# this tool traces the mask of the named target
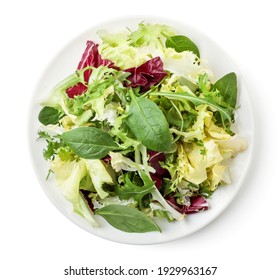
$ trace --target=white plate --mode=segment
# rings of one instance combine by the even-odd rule
[[[30,110],[29,123],[30,146],[35,172],[42,187],[49,198],[57,208],[63,214],[77,225],[91,233],[103,238],[122,243],[139,244],[150,244],[161,243],[177,239],[190,234],[200,229],[208,224],[216,218],[231,202],[241,187],[249,167],[253,148],[253,137],[254,131],[253,116],[251,107],[249,97],[241,77],[240,71],[231,59],[216,43],[199,31],[183,23],[176,22],[168,19],[145,17],[126,17],[109,21],[96,26],[81,34],[71,42],[61,51],[58,54],[48,66],[38,84],[33,97]],[[55,85],[74,71],[85,48],[86,41],[89,39],[95,41],[99,40],[96,32],[101,29],[106,29],[112,32],[116,32],[127,27],[135,29],[138,23],[144,20],[150,23],[156,23],[169,25],[175,28],[179,34],[185,35],[191,38],[197,45],[200,51],[201,57],[208,62],[210,67],[217,78],[221,77],[226,74],[233,71],[237,74],[239,86],[239,103],[241,106],[236,115],[236,120],[238,132],[247,139],[249,145],[247,150],[236,157],[232,162],[230,169],[232,181],[231,185],[218,189],[209,201],[210,207],[208,211],[203,212],[187,216],[184,221],[171,223],[159,221],[159,224],[162,229],[162,233],[157,232],[136,234],[122,232],[114,228],[101,218],[97,217],[100,221],[101,226],[95,229],[79,216],[73,213],[71,204],[64,199],[52,180],[45,180],[50,165],[43,159],[42,151],[45,146],[42,142],[36,141],[39,124],[37,117],[40,110],[39,101],[42,96],[46,96]]]

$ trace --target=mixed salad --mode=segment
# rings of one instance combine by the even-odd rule
[[[73,210],[86,219],[94,226],[98,226],[96,215],[103,216],[113,227],[126,232],[139,232],[162,231],[156,222],[159,217],[170,222],[183,220],[186,215],[208,210],[209,204],[208,200],[218,187],[230,183],[228,160],[246,148],[246,141],[234,133],[232,125],[237,104],[237,78],[235,73],[228,73],[217,80],[200,54],[198,47],[190,38],[179,34],[170,26],[141,22],[134,31],[128,29],[112,34],[102,29],[98,34],[100,38],[99,42],[87,41],[76,71],[59,83],[41,103],[42,107],[38,117],[41,124],[38,138],[46,140],[46,147],[43,151],[43,156],[50,163],[49,176],[54,176],[57,185],[62,191],[65,198],[73,204]]]

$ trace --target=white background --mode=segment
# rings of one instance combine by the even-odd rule
[[[280,54],[279,31],[280,19],[276,1],[220,1],[216,0],[206,1],[153,1],[149,0],[133,1],[81,1],[63,0],[35,1],[0,1],[0,49],[0,78],[1,154],[0,205],[1,224],[0,231],[1,279],[68,279],[62,271],[70,265],[77,267],[86,266],[100,268],[107,266],[113,268],[118,266],[156,269],[160,266],[218,266],[217,274],[209,279],[277,279],[279,272],[280,231],[279,226],[280,188],[279,179],[280,137],[279,133],[280,119],[279,115],[280,101]],[[29,105],[36,83],[48,63],[62,47],[81,32],[107,19],[131,14],[156,15],[182,21],[199,29],[211,37],[229,53],[238,65],[249,90],[255,115],[256,133],[256,147],[252,166],[243,187],[233,202],[222,215],[205,228],[185,238],[164,244],[144,246],[117,244],[94,236],[84,231],[69,221],[55,209],[42,190],[32,169],[27,141],[27,117]],[[145,277],[135,277],[135,279],[157,279],[152,275]],[[184,279],[184,277],[162,277],[158,279]],[[208,279],[205,275],[189,279]],[[94,279],[94,277],[81,277],[76,279]],[[115,279],[115,277],[100,277],[100,279]]]

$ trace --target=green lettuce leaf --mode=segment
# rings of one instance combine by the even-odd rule
[[[114,181],[112,176],[108,171],[102,160],[97,159],[95,160],[84,160],[87,169],[90,175],[93,184],[95,189],[100,197],[102,199],[108,196],[109,194],[107,191],[103,190],[102,186],[104,183],[113,185]]]

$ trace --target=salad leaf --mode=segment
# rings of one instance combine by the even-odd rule
[[[199,75],[197,83],[198,87],[198,89],[196,93],[199,97],[205,98],[215,103],[219,106],[227,109],[229,114],[231,118],[231,122],[235,121],[234,120],[234,117],[233,112],[234,108],[224,101],[220,92],[218,89],[214,88],[206,73]],[[223,125],[226,130],[228,135],[233,135],[233,133],[230,129],[230,123],[227,119],[225,122],[219,111],[217,111],[213,110],[213,115],[215,120],[215,124],[222,125]]]
[[[108,133],[100,129],[92,127],[79,127],[68,132],[64,132],[61,136],[63,140],[79,157],[87,159],[99,159],[104,157],[111,151],[120,149]]]
[[[160,162],[164,162],[165,160],[165,154],[161,152],[149,151],[148,153],[150,157],[149,158],[149,164],[154,168],[156,172],[154,173],[150,173],[151,179],[154,181],[157,188],[160,189],[162,185],[164,176],[165,177],[169,177],[169,173],[167,169],[163,168],[160,164]]]
[[[122,85],[129,73],[123,73],[111,68],[100,66],[97,68],[91,67],[91,75],[87,84],[87,90],[85,93],[74,98],[67,98],[61,104],[65,114],[71,118],[72,122],[80,126],[87,122],[94,114],[94,119],[91,121],[103,121],[107,119],[110,123],[114,123],[120,103],[112,100],[116,94],[121,99],[124,95],[127,89]]]
[[[126,118],[126,122],[129,127],[138,140],[145,146],[149,149],[156,151],[166,151],[170,149],[171,145],[171,135],[169,131],[168,123],[164,115],[157,105],[152,101],[146,98],[137,98],[132,92],[132,100],[128,110],[128,117]]]
[[[105,183],[112,185],[114,184],[114,181],[112,177],[109,173],[107,169],[102,161],[98,159],[94,159],[92,160],[84,160],[85,163],[90,176],[93,184],[96,191],[100,197],[102,199],[108,196],[109,193],[103,190],[102,185]]]
[[[57,185],[61,187],[63,191],[64,195],[67,199],[68,200],[74,203],[74,204],[79,202],[79,186],[80,182],[82,179],[86,174],[86,170],[85,165],[83,161],[66,161],[68,162],[63,161],[58,157],[56,157],[51,163],[50,167],[53,172],[54,172]]]
[[[80,194],[79,201],[79,203],[74,205],[73,209],[75,213],[76,213],[86,219],[92,226],[97,227],[99,226],[99,224],[95,219],[91,208],[90,205],[91,204],[86,198],[83,194]]]
[[[147,46],[151,46],[151,45],[157,48],[162,48],[162,42],[166,36],[171,36],[175,35],[175,34],[174,30],[170,27],[166,25],[154,24],[149,24],[142,23],[138,24],[138,29],[132,32],[129,36],[130,42],[131,40],[131,45],[135,47]]]
[[[60,110],[62,110],[61,105],[62,101],[66,98],[67,98],[66,91],[68,88],[73,86],[77,84],[80,80],[79,75],[78,77],[76,73],[70,75],[55,86],[47,97],[41,103],[42,106],[46,106],[56,108]]]
[[[111,166],[116,172],[120,172],[121,170],[130,171],[139,171],[144,169],[144,166],[141,164],[137,163],[133,161],[129,158],[122,155],[121,153],[117,152],[109,152]],[[150,171],[154,171],[152,167]]]
[[[156,57],[147,61],[143,64],[137,67],[130,68],[125,70],[125,72],[128,72],[132,74],[126,79],[131,82],[127,85],[134,88],[139,86],[141,92],[147,91],[153,86],[159,83],[167,74],[164,70],[163,67],[163,63],[160,57]]]
[[[97,68],[102,65],[107,67],[109,68],[113,68],[115,67],[112,61],[105,59],[103,60],[100,55],[98,49],[98,44],[96,44],[92,41],[88,40],[90,41],[87,41],[87,45],[85,50],[79,63],[77,69],[79,70],[83,69],[88,66],[93,66],[91,67]],[[84,71],[84,79],[87,83],[88,82],[91,72],[90,68],[89,70]]]
[[[236,154],[241,152],[247,149],[247,143],[245,139],[239,136],[235,135],[227,139],[215,140],[219,147],[222,151],[224,155],[224,158],[228,158],[236,156]]]
[[[152,193],[153,200],[155,200],[159,202],[162,207],[163,207],[165,211],[169,212],[171,216],[175,219],[179,221],[183,219],[184,217],[183,215],[169,204],[166,199],[165,199],[157,188],[156,187]]]
[[[124,186],[118,188],[117,190],[117,194],[120,198],[121,199],[126,200],[130,198],[134,198],[134,200],[141,204],[141,201],[143,197],[154,190],[154,184],[152,180],[146,178],[143,186],[139,186],[133,183],[130,179],[128,173],[127,175],[126,173]],[[143,175],[141,176],[145,176],[145,173],[142,171],[139,173]]]
[[[221,94],[224,102],[225,102],[234,109],[236,107],[237,97],[237,77],[235,73],[233,72],[232,72],[228,74],[222,77],[222,78],[215,82],[214,86],[213,84],[214,89],[218,89]]]
[[[194,53],[198,58],[200,57],[200,53],[198,48],[192,41],[192,40],[185,36],[179,35],[174,35],[176,36],[169,37],[167,38],[166,43],[165,42],[167,48],[172,48],[176,50],[177,52],[190,51]]]
[[[184,205],[183,209],[183,213],[186,214],[192,214],[197,212],[202,211],[208,210],[209,206],[209,204],[203,196],[195,196],[190,198],[190,206]]]
[[[172,80],[174,76],[180,83],[185,86],[190,86],[185,83],[184,79],[180,78],[182,77],[186,79],[193,84],[197,84],[197,79],[200,74],[207,73],[212,79],[213,74],[204,61],[199,61],[198,57],[192,52],[188,51],[184,51],[179,53],[174,50],[176,49],[170,48],[165,48],[164,54],[162,58],[165,70],[169,71],[171,73],[170,78]],[[191,85],[192,90],[196,87]]]
[[[60,111],[56,109],[51,107],[46,106],[41,109],[41,110],[38,117],[39,121],[44,125],[55,124],[57,124],[60,118],[61,114],[61,112]]]
[[[98,34],[102,40],[99,46],[99,50],[102,57],[109,59],[115,63],[119,67],[123,70],[141,65],[150,59],[161,54],[165,49],[164,43],[165,39],[165,36],[172,36],[176,34],[174,30],[170,27],[166,25],[154,24],[140,23],[137,30],[133,31],[123,31],[111,34],[104,30],[99,31]]]
[[[196,149],[196,152],[198,149],[198,153],[194,152],[193,157],[192,159],[195,164],[195,166],[193,166],[191,160],[190,162],[189,156],[186,150],[183,145],[179,145],[178,150],[178,156],[177,161],[178,163],[177,172],[180,182],[183,178],[184,179],[194,184],[199,184],[206,180],[207,176],[206,163],[200,159],[203,159],[203,155],[200,154],[200,148]]]
[[[194,184],[198,184],[202,183],[207,180],[209,171],[213,168],[214,165],[222,161],[223,157],[220,152],[218,145],[213,140],[203,141],[203,146],[198,145],[194,142],[190,144],[186,147],[186,145],[178,145],[178,156],[177,160],[178,164],[177,171],[179,179],[184,179]]]
[[[149,218],[142,212],[136,209],[129,206],[117,205],[112,204],[101,208],[96,210],[95,214],[99,215],[106,219],[108,223],[109,223],[114,227],[122,231],[128,232],[141,233],[155,231],[161,232],[161,230],[157,224],[153,220]]]
[[[93,43],[95,42],[89,40],[86,44],[86,48],[78,65],[77,70],[81,70],[89,66],[96,68],[97,68],[101,65],[106,66],[110,68],[117,68],[112,61],[105,59],[103,60],[100,55],[98,49],[98,44]],[[84,83],[81,82],[78,83],[70,87],[66,90],[66,92],[69,98],[73,98],[76,96],[83,94],[87,89],[87,87],[85,83],[88,83],[92,71],[91,69],[87,69],[83,72],[83,76]]]
[[[92,202],[87,195],[93,192],[97,192],[96,191],[94,187],[89,173],[87,175],[83,177],[84,178],[80,181],[80,185],[79,187],[80,191],[83,195],[84,197],[87,201],[91,209],[93,210],[94,208],[92,204]],[[86,160],[84,160],[85,162],[86,164]],[[91,205],[90,206],[90,201],[91,203]]]
[[[134,200],[141,204],[141,201],[144,196],[154,190],[154,185],[153,183],[149,185],[139,186],[136,185],[132,183],[127,175],[125,178],[125,184],[123,187],[119,187],[117,190],[117,195],[118,195],[120,199],[125,199],[134,198]]]
[[[183,214],[192,214],[201,211],[207,210],[209,206],[208,202],[207,202],[203,196],[195,196],[190,198],[190,202],[188,203],[191,205],[179,205],[176,201],[174,197],[175,196],[169,196],[167,199],[168,203],[178,211],[182,213]]]
[[[98,226],[98,224],[95,220],[92,213],[87,204],[84,200],[80,192],[79,188],[80,182],[87,172],[85,165],[83,161],[63,161],[57,156],[51,163],[50,167],[55,176],[56,183],[58,187],[60,187],[64,196],[68,201],[72,203],[74,212],[75,212],[90,222],[94,226]]]
[[[187,92],[178,92],[174,93],[170,92],[171,93],[165,92],[167,93],[159,92],[153,92],[149,94],[152,96],[164,96],[168,98],[177,100],[184,99],[188,100],[197,106],[201,104],[205,104],[213,108],[219,112],[221,116],[222,122],[225,128],[228,128],[229,124],[230,124],[232,119],[231,116],[231,112],[232,111],[227,108],[222,107],[213,102],[211,98],[204,98],[198,97]]]
[[[52,160],[54,159],[56,154],[59,153],[59,150],[66,146],[65,145],[58,137],[54,137],[50,135],[45,131],[38,131],[39,139],[45,139],[47,143],[47,147],[43,150],[43,155],[46,161],[47,160]]]
[[[69,98],[74,98],[74,97],[82,94],[87,90],[87,86],[81,82],[78,82],[78,83],[72,86],[67,89],[66,88],[66,93]]]
[[[128,128],[126,130],[122,127],[125,125],[126,127],[125,119],[127,116],[128,115],[124,114],[115,119],[114,126],[111,130],[111,134],[118,137],[123,143],[120,146],[125,150],[129,148],[129,147],[133,147],[135,150],[138,145],[139,147],[140,142],[131,138],[134,135],[132,135],[129,137],[127,132]]]
[[[59,148],[58,148],[56,152],[57,152],[57,154],[60,158],[60,159],[64,161],[73,160],[75,159],[75,155],[71,148],[67,146],[63,146]]]

